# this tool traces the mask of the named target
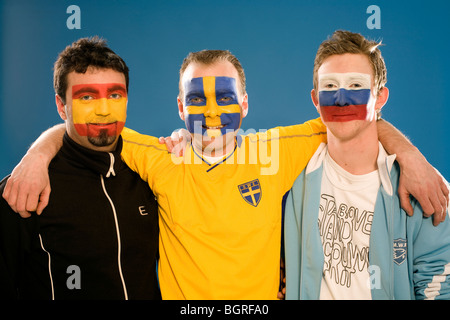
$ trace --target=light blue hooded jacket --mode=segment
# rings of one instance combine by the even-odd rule
[[[397,192],[399,181],[399,167],[394,155],[386,158],[378,166],[382,183],[377,196],[370,237],[369,257],[372,299],[400,299],[404,300],[415,299],[450,299],[450,220],[447,213],[446,220],[436,227],[432,226],[432,218],[424,218],[422,210],[418,202],[413,199],[414,216],[410,217],[402,210]],[[319,299],[323,273],[324,257],[322,244],[319,232],[318,219],[323,163],[317,156],[326,145],[321,145],[308,166],[299,176],[295,182],[286,201],[285,225],[286,299]],[[319,164],[315,167],[310,163],[315,161]]]

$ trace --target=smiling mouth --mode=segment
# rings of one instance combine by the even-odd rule
[[[329,117],[327,121],[344,122],[346,122],[354,120],[358,120],[358,118],[356,114],[336,114],[329,116]]]
[[[342,117],[355,116],[355,114],[337,114],[332,116],[336,117]]]
[[[112,125],[118,123],[116,122],[112,122],[108,123],[88,123],[88,125],[95,126],[107,126]]]
[[[98,131],[104,130],[108,131],[112,131],[110,132],[117,130],[118,124],[118,122],[116,121],[115,122],[99,123],[101,122],[93,123],[87,123],[87,127],[92,129],[89,130]]]
[[[206,125],[202,126],[203,129],[210,130],[217,130],[221,129],[225,127],[225,125],[215,126],[207,126]]]

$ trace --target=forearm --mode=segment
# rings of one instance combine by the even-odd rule
[[[51,161],[55,156],[62,146],[62,142],[65,131],[65,124],[58,124],[49,129],[42,133],[39,137],[31,146],[27,152],[27,156],[33,156],[35,160],[39,160],[43,162],[48,166]]]
[[[402,207],[409,215],[413,214],[409,196],[411,195],[418,200],[426,216],[434,214],[433,221],[435,226],[445,219],[449,198],[449,191],[443,179],[434,167],[430,165],[424,156],[403,134],[389,123],[383,120],[377,121],[379,140],[389,154],[396,154],[396,160],[399,164],[401,169],[400,182],[398,192]]]
[[[379,140],[385,149],[389,154],[396,154],[400,165],[403,159],[411,155],[411,153],[416,155],[420,154],[417,148],[411,143],[409,139],[390,123],[384,120],[377,121],[378,134]]]

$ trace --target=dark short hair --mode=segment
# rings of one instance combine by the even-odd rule
[[[59,55],[54,65],[54,87],[55,93],[59,95],[64,103],[66,102],[67,80],[67,76],[70,72],[74,71],[78,73],[85,73],[89,67],[92,67],[102,69],[111,69],[124,74],[126,81],[126,87],[128,92],[129,78],[129,70],[124,60],[108,47],[105,40],[95,36],[93,37],[85,38],[81,38],[65,48]]]

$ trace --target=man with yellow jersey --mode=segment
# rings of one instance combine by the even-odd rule
[[[239,62],[229,51],[215,50],[206,50],[190,54],[184,61],[180,71],[180,94],[178,98],[179,113],[192,137],[192,141],[181,158],[168,153],[166,147],[160,144],[157,138],[139,134],[129,129],[123,131],[124,146],[122,154],[124,161],[147,182],[155,194],[159,205],[160,221],[160,257],[158,270],[162,299],[276,299],[279,286],[281,231],[281,207],[283,195],[289,190],[297,176],[304,168],[319,144],[326,139],[326,129],[320,120],[310,120],[306,124],[271,129],[266,132],[242,136],[237,134],[243,119],[248,114],[248,97],[245,90],[245,75]],[[399,133],[383,121],[378,128],[385,131],[380,138],[389,152],[397,152],[408,158],[412,147]],[[27,157],[46,152],[36,147],[29,150]],[[420,168],[421,173],[432,171],[427,163]],[[30,171],[15,168],[18,174]],[[404,166],[417,170],[417,164]],[[388,142],[383,140],[385,135],[391,136]],[[422,159],[421,154],[414,161]]]
[[[158,139],[125,131],[123,135],[125,143],[123,157],[132,170],[139,172],[142,178],[148,182],[157,197],[160,209],[160,227],[161,231],[159,276],[163,297],[167,299],[276,299],[279,283],[281,228],[281,200],[320,142],[326,138],[324,125],[318,119],[302,125],[273,129],[264,134],[235,136],[248,109],[247,97],[240,82],[237,69],[228,59],[234,59],[227,51],[205,51],[194,54],[202,61],[214,56],[215,61],[209,65],[194,61],[185,67],[181,77],[181,92],[178,101],[180,114],[193,138],[182,159],[169,158],[165,149],[159,147]]]

